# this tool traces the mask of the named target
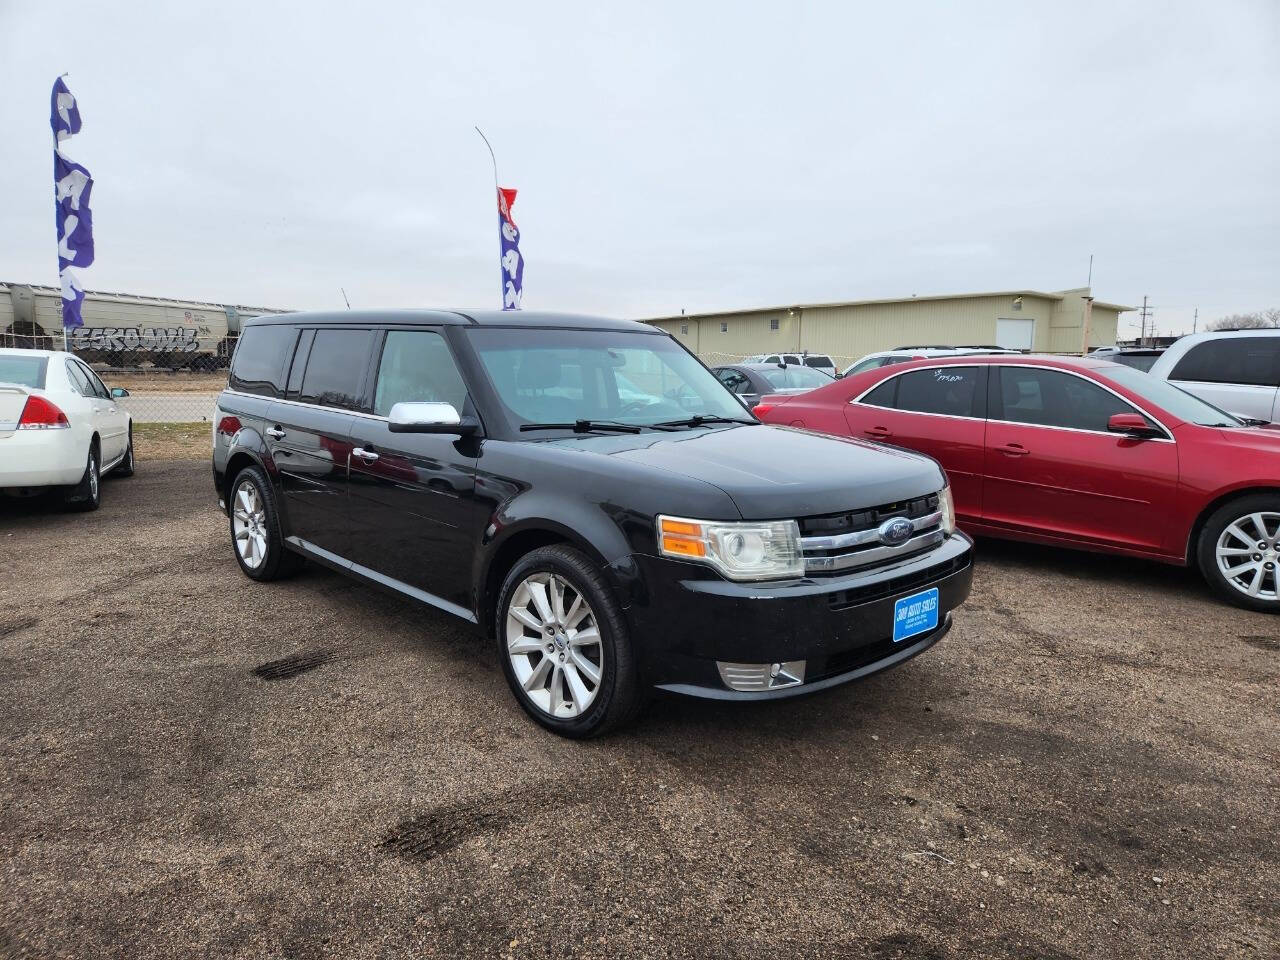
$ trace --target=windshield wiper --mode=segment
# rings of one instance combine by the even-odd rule
[[[576,433],[584,433],[594,431],[608,431],[624,433],[641,433],[641,427],[636,425],[617,422],[582,419],[573,422],[559,423],[529,423],[521,424],[519,428],[521,432],[541,430],[570,430]]]
[[[659,427],[696,427],[712,423],[730,423],[746,425],[753,425],[758,421],[724,417],[716,415],[695,415],[685,419],[660,422],[652,426]]]

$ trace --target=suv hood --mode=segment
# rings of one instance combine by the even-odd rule
[[[566,438],[553,443],[690,477],[720,488],[731,498],[744,519],[782,519],[835,513],[885,504],[935,493],[946,483],[941,468],[929,457],[850,438],[832,437],[790,427],[755,425],[749,426],[700,428],[678,433],[647,432],[639,434]]]

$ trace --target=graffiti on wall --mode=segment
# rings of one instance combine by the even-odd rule
[[[99,350],[109,352],[144,351],[174,353],[193,353],[199,349],[201,330],[193,327],[142,328],[132,327],[82,327],[69,332],[70,345],[75,350]]]

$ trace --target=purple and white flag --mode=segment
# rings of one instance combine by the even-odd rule
[[[83,289],[72,267],[87,267],[93,263],[95,255],[90,204],[93,180],[85,167],[70,160],[62,152],[62,141],[79,132],[82,126],[78,104],[60,76],[53,86],[50,108],[50,123],[54,138],[55,217],[57,230],[59,274],[62,291],[63,328],[77,328],[83,325],[81,310],[84,297]]]
[[[498,204],[500,216],[500,228],[501,268],[503,287],[503,310],[521,310],[524,262],[519,250],[520,233],[514,222],[511,212],[518,192],[514,189],[498,188]]]

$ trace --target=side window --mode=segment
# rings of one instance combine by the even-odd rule
[[[730,369],[723,369],[716,374],[726,388],[737,394],[750,393],[750,383],[747,377],[740,372]]]
[[[87,380],[94,395],[100,398],[106,399],[110,399],[110,392],[94,372],[86,365],[79,363],[81,371]]]
[[[847,371],[846,376],[852,376],[865,371],[878,368],[884,365],[888,362],[888,358],[880,357],[872,357],[861,361],[853,366]]]
[[[283,395],[284,377],[298,334],[297,327],[279,324],[247,326],[238,339],[229,375],[229,387],[242,392],[277,398]]]
[[[72,360],[66,360],[66,367],[68,376],[74,389],[85,397],[94,397],[95,393],[93,388],[80,365]]]
[[[892,378],[880,384],[863,397],[861,403],[868,405],[887,408],[895,407],[898,378]]]
[[[998,373],[1000,387],[998,397],[1001,410],[992,412],[992,418],[1032,425],[1062,427],[1107,433],[1107,422],[1113,414],[1139,412],[1125,401],[1099,386],[1079,377],[1053,370],[1028,367],[1000,367]]]
[[[779,361],[779,357],[776,355],[772,355],[765,358],[763,362],[766,363],[777,364]]]
[[[1194,346],[1178,362],[1169,376],[1171,380],[1274,386],[1280,381],[1280,336],[1259,336],[1255,337],[1229,337],[1203,342]]]
[[[982,417],[983,413],[980,401],[983,393],[982,369],[977,367],[944,366],[929,369],[915,370],[899,376],[895,407],[902,411],[966,417]]]
[[[386,417],[397,402],[447,402],[461,413],[466,403],[467,395],[465,384],[443,337],[437,332],[393,330],[387,333],[379,366],[375,392],[374,413]]]
[[[296,399],[300,393],[302,378],[315,334],[315,330],[303,330],[294,353],[288,377],[286,397]]]
[[[302,380],[299,401],[344,409],[360,409],[363,404],[361,391],[373,337],[372,330],[324,330],[316,331]]]

